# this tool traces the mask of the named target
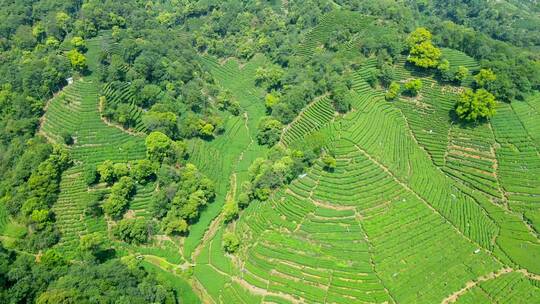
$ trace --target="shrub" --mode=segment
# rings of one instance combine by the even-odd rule
[[[64,143],[69,146],[70,144],[71,146],[74,142],[74,139],[71,133],[67,132],[62,132],[61,136]]]
[[[103,205],[103,209],[106,214],[110,216],[114,219],[120,218],[123,214],[129,202],[129,198],[133,195],[135,188],[132,178],[125,176],[120,178],[118,182],[114,184],[111,190],[111,193]]]
[[[469,69],[463,66],[459,66],[455,72],[454,77],[455,81],[459,82],[457,83],[461,83],[465,80],[466,80],[469,75]]]
[[[413,79],[415,80],[411,80],[405,83],[405,89],[407,93],[408,94],[412,96],[416,96],[421,89],[422,87],[422,83],[420,79]]]
[[[223,209],[224,222],[229,222],[237,218],[238,216],[239,211],[239,207],[237,202],[233,200],[229,200],[224,204]]]
[[[336,159],[332,156],[328,154],[324,154],[322,158],[323,163],[326,170],[331,170],[335,169],[337,164]]]
[[[395,82],[392,82],[390,85],[388,90],[386,94],[385,95],[385,99],[389,101],[390,101],[394,100],[399,96],[401,87],[399,83]]]
[[[130,175],[138,182],[142,184],[143,184],[147,182],[155,176],[155,168],[154,164],[150,161],[146,159],[142,159],[144,160],[139,160],[131,162]]]
[[[235,234],[231,233],[224,233],[222,241],[222,245],[224,249],[227,253],[233,253],[237,251],[239,247],[240,243],[239,239],[238,238]]]
[[[99,180],[99,176],[96,167],[92,166],[85,166],[84,173],[83,175],[85,183],[89,186],[94,184]]]

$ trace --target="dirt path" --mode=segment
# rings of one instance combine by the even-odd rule
[[[137,132],[126,129],[116,123],[114,123],[108,120],[103,114],[103,110],[104,110],[101,105],[101,101],[100,103],[98,98],[98,112],[100,116],[101,121],[108,126],[116,128],[128,134],[133,136],[144,137],[146,134],[142,132]]]
[[[203,248],[207,246],[209,242],[213,239],[216,233],[220,226],[223,222],[223,216],[221,212],[211,223],[208,229],[205,233],[202,240],[192,254],[191,260],[195,263],[198,256],[199,256]],[[231,175],[229,191],[226,196],[226,200],[231,198],[234,199],[236,191],[236,172]]]
[[[510,273],[514,271],[512,268],[504,268],[494,272],[490,273],[477,278],[477,279],[467,282],[463,288],[453,293],[446,298],[442,300],[441,304],[455,303],[460,296],[461,296],[480,283],[490,280],[495,279],[504,274]]]
[[[374,260],[373,259],[374,253],[374,249],[372,244],[367,233],[366,232],[363,225],[362,224],[362,216],[359,212],[355,210],[355,219],[357,223],[362,231],[364,236],[364,239],[368,245],[368,249],[370,265],[374,274],[385,291],[389,297],[393,302],[394,303],[398,303],[390,292],[386,285],[380,277],[376,270],[376,264]]]
[[[253,294],[263,296],[272,296],[281,298],[296,304],[297,303],[305,303],[304,299],[299,299],[287,294],[271,292],[267,290],[250,284],[244,280],[237,277],[232,277],[232,280],[251,292]]]

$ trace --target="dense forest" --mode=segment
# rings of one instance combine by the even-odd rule
[[[329,206],[333,196],[349,194],[337,178],[328,186],[308,179],[315,173],[326,177],[355,171],[355,166],[380,170],[403,189],[393,191],[387,181],[373,199],[388,205],[394,192],[412,193],[409,199],[424,202],[465,238],[494,256],[497,263],[533,274],[518,282],[538,288],[538,262],[526,260],[517,243],[489,243],[487,232],[506,237],[503,231],[526,233],[530,248],[538,245],[540,227],[538,177],[540,142],[540,105],[537,101],[540,88],[540,5],[534,1],[317,0],[219,1],[210,0],[140,1],[80,0],[58,1],[0,0],[0,303],[14,303],[234,303],[234,293],[245,303],[341,302],[349,296],[359,301],[362,297],[349,290],[343,298],[319,295],[320,286],[294,294],[291,281],[280,282],[305,270],[295,266],[270,292],[272,281],[250,282],[243,275],[265,276],[266,263],[289,268],[276,260],[253,262],[270,252],[282,259],[276,248],[296,242],[269,230],[297,232],[309,218],[329,223],[346,213],[349,221],[364,220],[360,206],[341,205],[327,208],[328,218],[312,210],[301,220],[273,214],[266,224],[254,223],[270,209],[279,210],[279,201],[316,200],[315,208]],[[346,137],[367,126],[355,127],[356,115],[366,115],[381,132],[396,128],[360,102],[372,98],[404,115],[391,121],[404,121],[416,147],[390,150],[407,142],[398,138],[391,143],[370,134],[363,137],[379,139],[376,149]],[[363,260],[362,254],[327,242],[341,238],[332,234],[319,245],[308,242],[305,249],[321,255],[320,267],[333,263],[336,273],[356,262],[336,262],[328,257],[332,246],[344,249],[353,261]],[[429,302],[436,298],[406,298],[407,285],[382,285],[389,296],[366,298],[366,302]],[[435,198],[421,192],[416,176],[431,174],[435,189],[439,181],[453,191]],[[459,212],[435,205],[444,198],[465,203],[467,223],[461,223]],[[372,281],[395,282],[398,272],[378,275]],[[452,154],[473,133],[483,139],[471,140],[470,147]],[[226,267],[211,271],[212,261],[229,260]],[[337,283],[355,289],[352,276]],[[323,284],[307,272],[300,279]],[[517,124],[528,132],[523,138],[513,129]],[[493,166],[481,154],[494,152]],[[377,225],[360,222],[362,232]],[[516,112],[516,121],[501,116]],[[263,270],[244,270],[252,265],[259,265]],[[417,110],[427,116],[406,116]],[[490,224],[474,229],[485,218]],[[366,246],[368,252],[377,251],[376,245]],[[373,181],[375,175],[357,175]],[[369,196],[363,189],[359,201]],[[316,191],[328,191],[316,199]],[[486,144],[483,136],[496,139]],[[385,259],[372,259],[369,266]],[[314,227],[305,234],[317,234]],[[505,303],[521,303],[514,298]]]

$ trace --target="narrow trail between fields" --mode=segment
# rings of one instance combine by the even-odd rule
[[[465,283],[465,287],[453,293],[446,298],[442,300],[441,304],[455,303],[458,299],[458,298],[466,293],[471,289],[480,283],[495,279],[505,274],[508,274],[513,272],[517,272],[521,273],[527,277],[536,280],[540,280],[540,275],[530,273],[525,269],[520,269],[516,270],[512,268],[504,268],[494,272],[492,272],[485,275],[481,276],[474,280],[469,281]]]
[[[433,212],[446,220],[446,221],[457,233],[470,242],[474,244],[480,248],[484,248],[482,246],[464,234],[445,216],[436,209],[428,202],[423,198],[414,190],[395,176],[393,172],[391,171],[384,165],[375,159],[368,153],[353,141],[349,139],[345,138],[348,141],[354,145],[356,149],[364,155],[371,161],[375,164],[391,177],[391,178],[405,189],[411,193],[419,200],[423,203]],[[493,258],[503,265],[495,256]]]

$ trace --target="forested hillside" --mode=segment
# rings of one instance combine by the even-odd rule
[[[232,0],[120,1],[98,0],[54,1],[0,0],[0,275],[0,303],[533,303],[540,302],[540,8],[536,1],[432,1],[292,0],[246,1]]]

